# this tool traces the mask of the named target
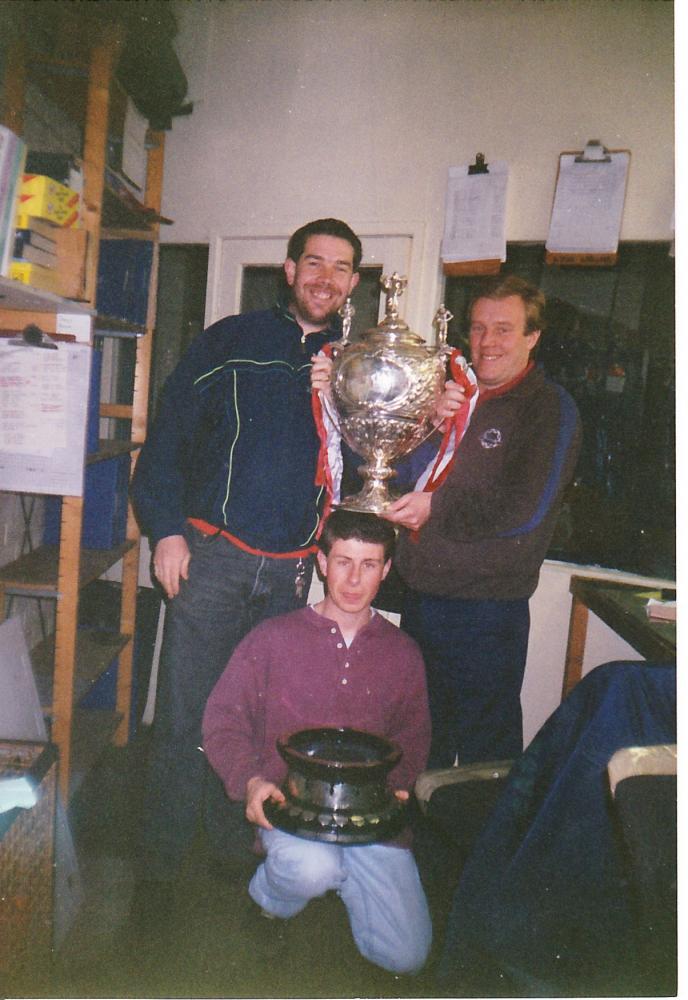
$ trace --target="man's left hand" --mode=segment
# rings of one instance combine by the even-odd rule
[[[430,516],[432,495],[430,492],[410,492],[392,502],[380,516],[413,531],[418,531],[426,522]]]

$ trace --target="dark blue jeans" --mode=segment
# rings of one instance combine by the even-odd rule
[[[439,597],[410,590],[404,597],[401,625],[419,644],[426,664],[432,731],[429,767],[450,767],[457,757],[460,764],[489,760],[510,759],[521,753],[523,747],[522,716],[520,697],[526,660],[530,621],[528,599],[510,600],[477,600]]]
[[[175,877],[203,814],[210,843],[218,857],[241,853],[252,840],[252,830],[243,819],[243,806],[229,803],[219,780],[209,767],[202,749],[201,723],[206,702],[238,642],[262,620],[305,606],[312,573],[312,559],[309,563],[302,593],[297,595],[295,585],[298,559],[269,559],[244,552],[221,536],[205,536],[192,527],[187,533],[191,554],[188,581],[183,581],[179,595],[167,602],[165,629],[161,653],[148,787],[144,805],[141,874],[145,878],[168,879]]]

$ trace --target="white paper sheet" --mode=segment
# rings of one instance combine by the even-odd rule
[[[577,162],[575,154],[562,154],[546,249],[554,253],[613,253],[617,252],[623,211],[627,175],[630,157],[627,152],[610,153],[608,161]]]
[[[25,492],[81,496],[83,492],[83,477],[91,350],[87,345],[60,343],[56,350],[22,345],[0,339],[0,489]]]
[[[443,261],[449,262],[483,260],[506,260],[505,222],[508,175],[508,166],[504,161],[489,162],[488,173],[469,174],[469,165],[449,167],[445,217],[445,226],[441,254]]]

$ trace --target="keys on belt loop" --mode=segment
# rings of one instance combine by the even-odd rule
[[[303,558],[299,558],[296,568],[295,583],[295,592],[297,599],[301,600],[303,598],[306,579],[306,562]]]

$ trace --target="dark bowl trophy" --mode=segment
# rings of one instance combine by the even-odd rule
[[[442,306],[435,317],[438,333],[438,346],[430,346],[399,317],[399,298],[406,285],[406,279],[395,273],[390,277],[382,277],[381,284],[386,293],[386,315],[379,325],[365,332],[358,342],[348,342],[353,310],[349,300],[342,309],[344,332],[342,339],[333,346],[332,394],[342,436],[353,450],[366,460],[360,471],[365,484],[358,494],[344,498],[337,506],[350,510],[381,514],[392,500],[387,483],[395,474],[392,463],[417,447],[433,430],[431,419],[444,385],[447,358],[451,350],[446,344],[447,326],[453,315]]]
[[[401,758],[401,750],[396,744],[373,734],[349,728],[322,728],[302,730],[284,735],[277,742],[277,748],[288,766],[288,774],[282,789],[287,801],[281,805],[269,800],[264,803],[265,815],[274,826],[304,838],[344,844],[370,843],[393,838],[407,824],[406,807],[387,786],[387,775]]]

